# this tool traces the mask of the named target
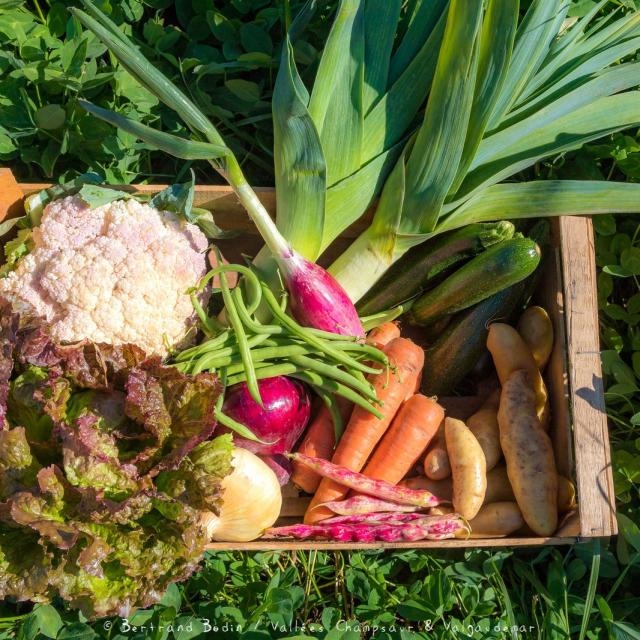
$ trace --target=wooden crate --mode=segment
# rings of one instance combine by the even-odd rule
[[[311,541],[258,541],[247,543],[213,543],[210,550],[358,549],[375,548],[442,548],[532,546],[572,543],[595,537],[607,537],[617,533],[614,492],[600,358],[593,230],[590,219],[585,217],[564,217],[552,223],[552,248],[547,257],[536,298],[551,314],[556,334],[554,350],[545,375],[552,407],[551,430],[559,472],[573,479],[577,488],[578,510],[565,517],[554,537],[482,539],[385,543],[342,543]],[[241,254],[254,254],[262,244],[253,225],[229,188],[218,186],[199,186],[196,193],[195,204],[213,211],[219,225],[223,228],[240,230],[244,233],[238,238],[220,243],[221,249],[230,260],[238,259]],[[38,191],[48,185],[36,184],[17,184],[9,171],[0,169],[0,217],[21,215],[21,197]],[[292,486],[284,487],[284,502],[280,524],[299,522],[309,500]],[[340,253],[366,225],[370,213],[349,229],[329,249],[324,257],[328,261]],[[275,213],[275,195],[272,189],[257,189],[259,197],[271,213]],[[162,186],[140,185],[130,190],[145,193],[156,193]]]

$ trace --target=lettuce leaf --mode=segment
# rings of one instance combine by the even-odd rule
[[[3,298],[0,297],[0,430],[6,427],[7,402],[9,393],[9,383],[13,369],[13,352],[17,338],[19,318],[17,314],[13,313],[11,304]]]
[[[0,302],[0,552],[0,598],[46,602],[59,595],[89,617],[119,614],[154,603],[172,582],[188,577],[196,568],[204,552],[207,537],[200,523],[200,509],[220,512],[222,480],[231,470],[232,440],[229,434],[210,440],[215,428],[214,409],[222,388],[214,374],[188,376],[147,356],[135,346],[116,347],[89,343],[61,346],[53,343],[45,331],[5,311]]]

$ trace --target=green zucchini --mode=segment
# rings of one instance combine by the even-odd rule
[[[423,392],[429,396],[450,394],[463,379],[470,373],[485,352],[489,324],[493,321],[509,321],[517,309],[527,287],[527,279],[497,293],[455,317],[445,331],[425,353]]]
[[[515,228],[508,220],[492,223],[476,223],[434,239],[416,247],[410,251],[386,272],[382,277],[357,305],[358,312],[364,317],[396,306],[414,297],[424,290],[427,284],[457,264],[476,255],[484,249],[513,236]]]
[[[415,301],[409,313],[409,319],[413,324],[424,325],[431,324],[444,316],[456,313],[472,306],[500,291],[525,279],[535,270],[540,261],[540,249],[534,241],[523,237],[508,239],[491,247],[468,262],[437,286],[424,294]]]

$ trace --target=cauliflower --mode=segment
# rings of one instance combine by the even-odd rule
[[[33,229],[33,250],[21,260],[16,269],[0,280],[0,295],[9,299],[17,311],[34,313],[48,324],[53,338],[60,342],[72,342],[84,339],[113,344],[135,343],[148,353],[166,355],[168,346],[183,346],[189,329],[194,325],[196,317],[187,291],[206,273],[207,238],[196,226],[182,222],[172,213],[161,211],[133,199],[115,201],[91,210],[80,198],[73,196],[51,202],[45,209],[40,226]]]

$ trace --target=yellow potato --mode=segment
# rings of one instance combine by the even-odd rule
[[[486,399],[483,404],[481,408],[486,409],[493,409],[497,412],[499,406],[501,389],[497,386],[490,394]]]
[[[493,323],[489,328],[487,347],[491,354],[502,386],[506,380],[514,371],[524,369],[528,374],[536,394],[536,413],[544,429],[548,428],[549,420],[549,403],[547,390],[530,348],[514,328],[504,323]]]
[[[517,327],[518,332],[529,347],[531,351],[537,366],[540,370],[544,370],[552,351],[554,342],[554,336],[553,325],[546,310],[538,306],[532,306],[525,310],[519,320]]]
[[[559,474],[558,479],[558,509],[559,513],[564,513],[576,507],[576,490],[574,485],[571,480]]]
[[[505,459],[508,477],[518,504],[526,522],[532,530],[541,536],[550,536],[556,530],[558,521],[558,476],[555,464],[553,448],[548,434],[544,431],[536,414],[536,395],[531,385],[527,370],[513,371],[503,384],[500,407],[498,414],[501,444]]]
[[[439,505],[430,509],[429,510],[428,515],[447,515],[453,513],[453,508],[449,506],[443,505]]]
[[[503,465],[499,465],[487,472],[487,486],[484,505],[495,502],[514,501],[515,497],[508,476],[506,467]],[[570,479],[558,474],[558,512],[563,513],[576,507],[576,496],[575,487]]]
[[[450,463],[453,482],[453,506],[455,511],[468,520],[475,517],[483,504],[486,488],[486,463],[484,453],[480,444],[474,435],[464,422],[451,418],[445,418],[445,440]]]
[[[491,538],[508,536],[519,529],[524,525],[524,520],[521,512],[517,504],[511,501],[497,502],[485,505],[481,508],[476,517],[469,521],[471,532],[468,537],[475,538]],[[467,532],[462,532],[455,537],[467,537]]]
[[[499,437],[499,430],[497,416],[497,409],[487,408],[482,408],[467,420],[467,425],[477,439],[481,446],[485,455],[487,471],[492,469],[502,457],[502,452]]]
[[[433,480],[424,476],[417,476],[403,480],[399,484],[402,486],[418,490],[427,490],[439,498],[446,501],[451,501],[452,497],[452,482],[451,477],[440,480]]]
[[[426,476],[433,480],[441,480],[451,476],[451,468],[449,458],[446,447],[444,433],[444,421],[439,429],[428,450],[424,462],[424,471]]]
[[[500,465],[495,467],[487,472],[487,487],[485,497],[485,504],[497,502],[514,501],[515,497],[508,476],[506,466]]]

